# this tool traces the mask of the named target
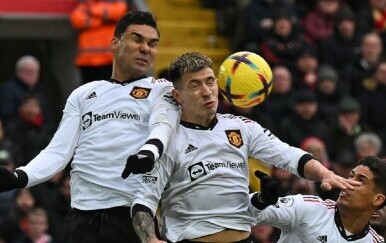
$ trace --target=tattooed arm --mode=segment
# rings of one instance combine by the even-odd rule
[[[165,242],[158,239],[156,234],[155,231],[155,226],[156,228],[153,218],[153,216],[150,209],[140,204],[136,204],[133,208],[133,216],[134,214],[132,221],[134,229],[137,235],[141,241],[143,243],[150,243]]]

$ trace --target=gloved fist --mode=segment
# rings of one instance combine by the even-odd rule
[[[122,173],[122,178],[125,179],[132,173],[137,174],[149,172],[152,170],[154,163],[154,154],[150,151],[146,150],[142,150],[137,153],[138,154],[131,155],[128,157],[125,168]]]
[[[14,173],[3,167],[0,167],[0,192],[3,192],[11,190],[18,188],[22,188],[26,186],[28,182],[28,177],[26,173],[24,171],[20,170],[16,170],[15,172],[17,175],[17,177]]]
[[[268,206],[271,205],[276,204],[277,201],[279,196],[279,185],[277,181],[273,178],[264,173],[264,172],[257,170],[254,175],[260,179],[260,185],[261,191],[258,193],[254,194],[251,200],[252,205],[259,209],[263,209]]]

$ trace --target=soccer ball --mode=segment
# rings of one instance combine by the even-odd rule
[[[218,82],[219,92],[221,93],[225,100],[234,105],[240,107],[250,107],[255,106],[263,102],[269,95],[272,89],[272,71],[268,63],[260,56],[254,53],[245,51],[243,51],[232,54],[224,60],[220,67],[218,77]]]

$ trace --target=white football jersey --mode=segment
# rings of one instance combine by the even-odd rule
[[[298,195],[279,198],[278,203],[268,207],[262,211],[251,206],[251,210],[255,216],[259,224],[268,224],[276,227],[281,230],[281,235],[278,243],[330,243],[344,243],[348,242],[363,243],[383,243],[384,239],[375,232],[369,225],[362,233],[354,235],[343,228],[339,215],[336,211],[336,202],[331,200],[324,201],[320,198],[316,196],[298,194]]]
[[[156,165],[152,172],[143,175],[141,193],[137,195],[133,205],[137,203],[148,207],[155,213],[160,199],[160,231],[163,237],[173,242],[185,239],[192,239],[222,231],[226,228],[251,232],[251,226],[255,225],[256,221],[248,212],[249,188],[248,156],[252,156],[265,162],[288,170],[297,175],[298,160],[307,153],[282,142],[272,134],[252,120],[227,114],[217,114],[217,117],[208,128],[182,121],[170,143],[164,155]]]
[[[63,169],[72,158],[71,183],[71,206],[81,210],[90,210],[122,206],[131,206],[133,195],[138,187],[131,179],[134,175],[125,180],[120,177],[129,155],[137,153],[147,140],[151,138],[157,138],[161,140],[165,147],[179,120],[179,109],[171,95],[172,83],[162,79],[158,80],[148,77],[121,83],[114,80],[107,81],[103,80],[88,83],[74,90],[67,100],[60,125],[49,145],[25,167],[21,167],[28,175],[28,187],[44,182]],[[151,128],[156,131],[150,133]]]

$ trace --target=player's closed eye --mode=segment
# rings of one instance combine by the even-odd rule
[[[200,86],[196,83],[192,83],[189,87],[191,87],[189,88],[194,90],[198,88]]]
[[[153,48],[157,47],[159,42],[157,41],[152,41],[148,43],[148,47],[149,46]]]
[[[216,80],[214,79],[209,79],[206,83],[208,84],[206,85],[212,86],[216,84]]]

